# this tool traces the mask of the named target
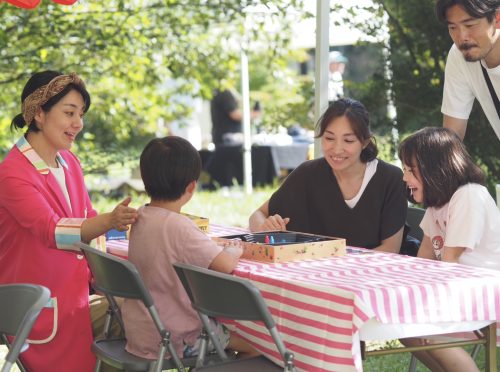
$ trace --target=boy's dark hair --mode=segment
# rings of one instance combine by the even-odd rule
[[[462,6],[467,13],[472,17],[477,18],[486,18],[490,24],[495,18],[496,11],[500,8],[500,0],[437,0],[435,9],[437,17],[442,23],[447,23],[446,13],[450,7],[457,5]]]
[[[140,165],[141,177],[144,183],[146,192],[150,196],[152,200],[171,201],[179,199],[185,192],[187,186],[193,181],[198,180],[201,170],[201,160],[198,151],[186,140],[180,137],[172,136],[154,139],[149,142],[144,149],[140,157]]]
[[[337,118],[344,116],[348,119],[355,134],[359,141],[364,142],[369,138],[369,143],[362,151],[360,157],[361,161],[365,163],[376,158],[378,151],[375,141],[370,129],[370,123],[369,114],[364,105],[360,102],[356,100],[348,98],[342,98],[332,103],[331,103],[327,109],[320,118],[317,124],[317,138],[322,137],[330,123]]]
[[[420,173],[424,197],[423,203],[425,207],[441,207],[448,202],[459,187],[469,183],[485,184],[485,175],[479,167],[474,164],[461,139],[451,130],[440,127],[427,127],[416,132],[405,139],[399,146],[399,157],[404,164],[413,167],[417,167]]]

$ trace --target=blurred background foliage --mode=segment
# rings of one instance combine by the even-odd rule
[[[290,26],[302,16],[298,11],[301,0],[250,0],[246,1],[218,0],[195,1],[185,0],[111,0],[104,2],[80,0],[69,8],[45,0],[34,10],[20,9],[5,3],[0,4],[0,137],[0,157],[4,155],[20,134],[9,132],[10,121],[20,110],[20,94],[27,79],[36,71],[50,69],[66,72],[75,71],[85,80],[92,97],[92,107],[86,116],[83,140],[77,141],[76,150],[85,165],[86,172],[103,171],[109,163],[134,159],[148,140],[155,136],[159,118],[167,122],[184,117],[190,113],[188,107],[171,99],[173,95],[184,94],[209,98],[221,81],[237,81],[241,45],[247,48],[250,60],[258,60],[259,67],[268,71],[283,71],[289,58]],[[283,82],[286,78],[277,76],[266,77],[262,74],[261,86]],[[274,91],[266,95],[274,102]],[[279,104],[289,103],[286,99],[280,99]]]
[[[78,72],[86,82],[92,95],[92,106],[85,119],[85,130],[75,149],[84,164],[86,173],[103,173],[114,163],[129,166],[137,163],[138,155],[146,142],[158,134],[158,120],[169,122],[188,116],[191,109],[172,97],[182,94],[208,99],[221,82],[239,83],[240,44],[247,50],[250,64],[251,100],[261,102],[264,111],[261,127],[272,131],[279,125],[289,127],[296,124],[313,129],[314,84],[312,71],[301,75],[297,67],[299,63],[312,65],[315,52],[311,50],[290,50],[292,25],[311,15],[302,11],[304,0],[111,0],[104,2],[80,0],[70,8],[44,0],[36,10],[23,10],[0,2],[0,158],[4,155],[20,134],[9,131],[10,120],[20,111],[20,93],[26,81],[33,72],[45,69]],[[340,47],[349,60],[344,79],[346,94],[363,102],[372,114],[372,126],[378,137],[383,159],[393,159],[398,140],[424,126],[440,126],[442,121],[440,110],[446,55],[452,43],[445,25],[439,24],[434,14],[434,0],[373,0],[372,5],[360,6],[347,2],[332,6],[332,14],[340,14],[340,22],[363,32],[369,38],[354,45]],[[465,142],[474,159],[488,174],[489,189],[493,192],[493,183],[500,183],[499,142],[480,108],[476,107],[470,119]],[[395,116],[388,115],[389,102],[394,104]]]
[[[373,6],[357,6],[342,4],[332,10],[349,9],[342,22],[362,31],[367,35],[376,36],[386,40],[382,44],[382,55],[390,68],[391,75],[387,75],[382,68],[375,72],[370,80],[363,83],[353,82],[351,88],[355,97],[361,99],[374,115],[374,129],[382,134],[391,128],[391,122],[384,113],[387,106],[387,98],[384,93],[389,89],[391,98],[394,103],[396,114],[394,125],[398,131],[400,139],[425,126],[442,126],[441,104],[445,62],[452,41],[448,33],[447,26],[438,22],[434,13],[435,0],[373,0]],[[500,183],[500,172],[499,141],[477,102],[469,119],[466,136],[464,141],[475,162],[486,172],[489,190],[494,195],[494,184]],[[353,15],[369,12],[373,17],[359,20]]]

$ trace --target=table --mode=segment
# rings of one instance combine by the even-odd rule
[[[310,371],[362,371],[362,363],[359,345],[360,330],[373,319],[384,325],[392,324],[401,326],[405,324],[434,325],[445,322],[464,324],[466,322],[482,321],[479,327],[500,319],[500,271],[488,270],[394,254],[371,252],[319,260],[277,264],[272,264],[241,260],[234,274],[251,280],[260,290],[274,316],[286,344],[295,355],[296,364],[299,369]],[[263,327],[254,323],[237,324],[238,333],[275,361],[279,360]],[[420,336],[427,335],[425,327],[418,327]],[[467,329],[475,329],[473,325]]]
[[[309,144],[300,143],[286,146],[260,146],[254,145],[251,150],[252,162],[252,181],[254,186],[259,185],[272,184],[277,177],[279,177],[282,169],[292,170],[303,162],[307,160]],[[243,150],[241,146],[218,146],[215,151],[203,150],[199,151],[202,161],[203,169],[210,175],[211,179],[221,186],[232,186],[235,178],[239,184],[243,184]]]
[[[345,256],[312,261],[272,264],[241,260],[233,274],[252,281],[260,290],[276,322],[286,344],[295,355],[295,363],[300,370],[313,371],[362,371],[360,340],[381,339],[375,336],[383,334],[389,339],[478,329],[500,319],[500,271],[477,268],[400,255],[355,249],[351,249],[352,253]],[[278,363],[279,357],[264,327],[256,323],[239,322],[235,324],[239,334],[272,360]],[[246,232],[246,229],[220,226],[211,224],[209,230],[209,236],[222,236]],[[107,246],[108,252],[126,257],[129,241],[108,241]]]

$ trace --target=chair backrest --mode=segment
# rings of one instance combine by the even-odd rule
[[[137,269],[133,264],[128,261],[106,253],[91,247],[83,243],[75,243],[82,251],[86,258],[95,281],[93,286],[96,290],[108,295],[132,299],[142,300],[148,309],[154,304],[153,299],[148,290],[145,286]]]
[[[416,207],[408,207],[407,216],[407,223],[410,228],[408,234],[421,241],[423,237],[423,232],[419,225],[425,213],[425,209],[420,208]]]
[[[177,263],[173,265],[179,278],[190,298],[194,309],[198,311],[203,324],[207,327],[207,317],[219,317],[238,320],[262,321],[270,334],[283,360],[286,371],[295,371],[292,352],[288,351],[277,329],[273,318],[260,292],[250,281],[219,272],[182,263]],[[215,345],[219,355],[224,354],[219,351],[220,345]],[[211,340],[216,344],[216,340]]]
[[[13,363],[17,358],[42,308],[48,304],[50,297],[50,290],[43,286],[31,284],[9,284],[7,285],[0,285],[0,334],[5,335],[14,336],[14,340],[10,346],[2,371],[8,371]]]
[[[153,298],[145,285],[139,272],[133,264],[125,259],[119,258],[91,247],[88,245],[80,242],[75,244],[84,254],[86,258],[94,279],[94,288],[98,291],[104,293],[112,305],[116,305],[113,296],[139,300],[145,305],[158,331],[161,338],[157,361],[152,368],[156,371],[161,371],[166,350],[170,354],[178,370],[183,371],[184,367],[173,346],[170,340],[170,334],[166,329],[154,304]],[[119,314],[115,314],[120,319]]]
[[[274,327],[275,323],[258,289],[249,281],[226,274],[186,264],[176,263],[174,267],[191,300],[193,308],[198,311],[211,317],[221,317],[229,319],[263,321],[268,329]]]

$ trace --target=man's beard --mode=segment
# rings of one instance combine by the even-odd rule
[[[479,55],[481,56],[474,56],[467,53],[470,50],[474,47],[478,47],[477,46],[476,44],[470,44],[464,43],[459,46],[459,50],[461,51],[463,55],[465,60],[468,62],[474,62],[482,59],[485,56]]]

